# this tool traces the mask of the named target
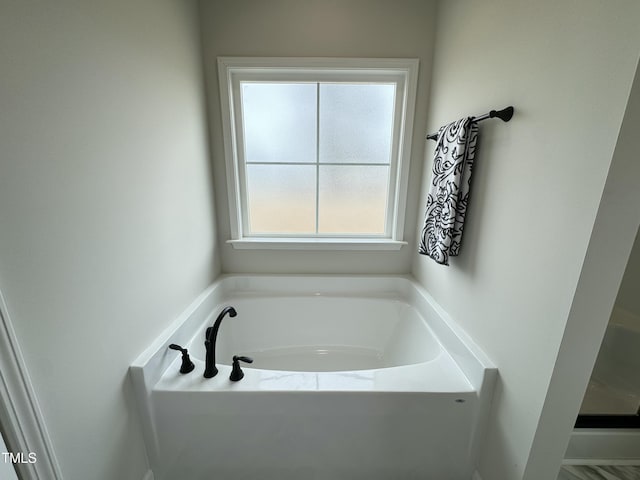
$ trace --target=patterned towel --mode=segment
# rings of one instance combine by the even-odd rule
[[[444,126],[439,129],[433,165],[433,176],[428,195],[424,227],[420,241],[419,252],[432,258],[439,264],[448,265],[449,256],[457,256],[459,252],[465,216],[468,203],[472,169],[478,134],[478,127],[471,116]]]

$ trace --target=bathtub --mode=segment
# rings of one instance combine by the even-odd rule
[[[156,480],[243,479],[289,480],[310,479],[352,480],[403,479],[469,480],[473,474],[477,452],[487,418],[496,370],[489,360],[410,277],[304,276],[224,276],[213,285],[136,360],[130,370],[143,423],[150,463]],[[237,309],[237,317],[224,317],[218,335],[216,357],[219,374],[211,379],[203,379],[205,330],[228,304]],[[180,375],[180,355],[166,347],[173,342],[188,348],[196,370]],[[246,376],[239,382],[229,381],[232,355],[251,356],[255,362],[241,365]]]

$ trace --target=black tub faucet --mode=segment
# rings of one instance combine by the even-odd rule
[[[205,347],[206,347],[205,367],[204,376],[206,378],[212,378],[219,372],[215,364],[215,352],[217,336],[221,321],[228,312],[230,317],[234,317],[238,314],[233,306],[227,306],[221,311],[212,327],[208,327],[206,331]]]

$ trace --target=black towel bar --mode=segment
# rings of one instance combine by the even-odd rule
[[[473,122],[477,122],[492,118],[498,117],[505,122],[507,122],[512,118],[514,111],[514,106],[509,106],[501,110],[492,110],[488,113],[477,117],[473,117]],[[426,138],[432,140],[437,140],[437,132],[432,134],[428,134]]]

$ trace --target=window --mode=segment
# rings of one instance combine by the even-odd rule
[[[402,235],[418,60],[371,59],[227,58],[218,58],[232,233],[231,243],[237,248],[283,248],[398,249],[403,244]]]

